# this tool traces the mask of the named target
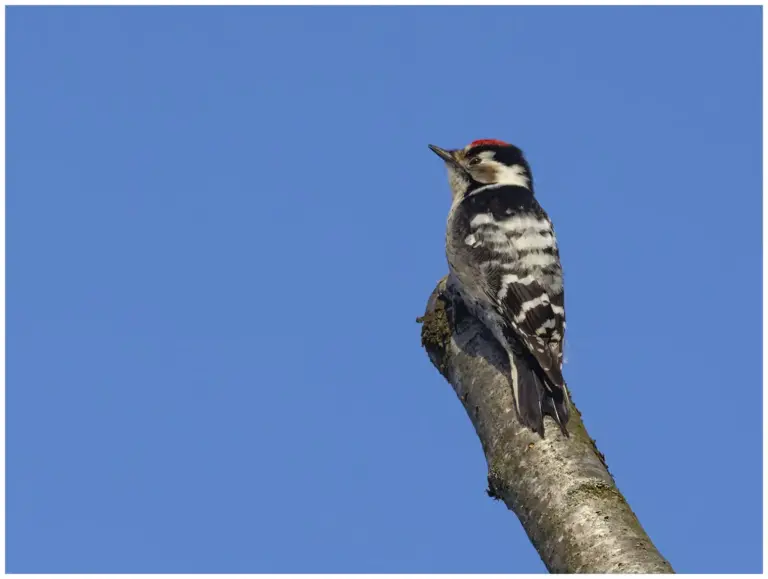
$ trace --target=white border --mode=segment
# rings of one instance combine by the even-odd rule
[[[66,2],[59,0],[35,0],[23,2],[10,0],[3,3],[8,6],[21,5],[67,6],[120,5],[130,6],[149,5],[165,6],[170,5],[193,6],[292,5],[314,5],[327,6],[350,5],[380,5],[443,6],[447,5],[464,6],[483,6],[506,5],[536,6],[540,5],[557,6],[643,6],[654,5],[687,6],[707,5],[716,6],[761,6],[765,3],[760,0],[744,0],[737,2],[729,2],[722,0],[706,0],[702,1],[680,0],[673,2],[666,0],[648,0],[644,2],[617,0],[610,2],[606,0],[589,0],[585,1],[569,0],[481,0],[477,2],[469,2],[465,0],[390,0],[386,1],[366,0],[323,0],[271,1],[232,0],[226,2],[169,0],[161,2],[154,0],[135,0],[131,2],[122,2],[115,0],[109,0],[86,2]]]
[[[5,575],[5,407],[6,365],[5,361],[6,345],[5,341],[6,285],[5,281],[6,249],[5,193],[6,175],[4,138],[0,147],[0,174],[2,178],[0,200],[0,349],[0,434],[0,519],[0,571]],[[131,2],[108,0],[70,3],[54,0],[6,1],[3,6],[33,5],[78,6],[101,5],[181,5],[209,6],[276,5],[429,5],[434,6],[457,5],[470,5],[469,2],[458,0],[383,1],[365,0],[330,0],[266,1],[260,2],[237,0],[225,2],[166,0],[162,2],[150,0],[135,0]],[[512,5],[589,6],[601,5],[620,6],[669,5],[717,5],[764,6],[764,1],[748,0],[735,3],[712,0],[699,1],[683,0],[672,2],[661,0],[649,0],[645,2],[593,0],[582,1],[570,0],[483,0],[473,5]],[[0,17],[1,40],[0,45],[0,127],[5,135],[5,10],[1,10]],[[765,72],[768,59],[768,51],[763,41],[763,191],[767,184],[765,168],[768,157],[765,144],[768,110],[765,99],[768,89]],[[768,283],[765,234],[763,237],[763,361],[768,357],[768,343],[766,332],[768,301],[765,290]],[[767,446],[765,417],[768,413],[768,396],[763,393],[763,505],[768,504],[768,470],[766,466]],[[361,576],[361,574],[329,575],[267,574],[260,577],[283,579],[294,577],[338,577],[344,579]],[[124,574],[125,577],[168,579],[183,577],[194,577],[198,574]],[[768,568],[768,528],[763,511],[763,572]],[[25,579],[47,578],[62,579],[70,577],[92,577],[92,575],[60,574],[24,574]],[[421,575],[403,574],[387,576],[421,579],[428,577],[442,577],[451,578],[457,575]],[[768,219],[768,206],[763,199],[763,225]],[[763,385],[768,381],[768,368],[763,362]],[[767,27],[768,17],[764,8],[763,13],[763,35]],[[484,579],[502,577],[506,575],[475,575]],[[694,577],[710,578],[719,575],[690,575]],[[539,576],[521,574],[516,576],[535,578]],[[221,574],[206,574],[210,576],[228,576]]]
[[[5,510],[6,501],[5,466],[6,462],[5,441],[6,423],[5,419],[6,367],[6,265],[6,221],[5,216],[6,200],[5,193],[6,175],[5,104],[5,9],[0,14],[0,29],[2,33],[2,42],[0,42],[0,97],[0,124],[4,137],[0,146],[0,177],[2,181],[0,188],[2,192],[0,200],[0,343],[0,421],[3,425],[0,429],[0,518],[2,522],[0,526],[0,568],[4,573],[6,566],[5,549],[6,539]]]
[[[763,152],[762,166],[763,188],[762,202],[763,260],[762,266],[763,270],[763,302],[762,306],[763,332],[763,472],[763,559],[763,574],[768,570],[768,526],[766,525],[765,508],[768,498],[768,489],[765,485],[768,481],[768,470],[766,466],[766,451],[767,443],[765,421],[768,414],[768,398],[765,391],[766,379],[768,375],[766,365],[766,354],[768,354],[768,340],[766,340],[766,307],[768,303],[766,296],[766,288],[768,280],[766,273],[766,248],[765,225],[768,218],[768,210],[765,197],[766,185],[766,173],[765,169],[768,156],[766,149],[766,114],[768,114],[768,107],[766,103],[768,84],[766,80],[766,64],[768,57],[765,40],[766,26],[768,22],[765,6],[762,8],[762,32],[763,38],[762,42],[763,78],[762,89],[763,103],[762,142]]]

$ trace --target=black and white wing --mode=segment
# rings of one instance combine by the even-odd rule
[[[523,346],[515,354],[529,363],[512,370],[534,373],[529,380],[539,382],[547,391],[550,397],[534,396],[534,391],[515,393],[520,399],[529,396],[529,401],[517,399],[518,406],[539,406],[539,412],[551,414],[563,428],[567,418],[567,394],[562,373],[562,349],[565,327],[564,297],[562,273],[556,240],[551,222],[530,191],[521,187],[506,186],[486,189],[463,200],[462,214],[457,223],[456,234],[463,237],[463,256],[454,259],[456,273],[464,285],[470,284],[498,314],[510,347]],[[552,402],[554,414],[540,406]]]

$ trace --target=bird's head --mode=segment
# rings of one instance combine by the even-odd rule
[[[475,140],[462,149],[448,150],[432,145],[428,147],[445,161],[449,177],[449,182],[454,200],[460,199],[480,187],[493,184],[525,187],[532,191],[532,177],[530,167],[520,149],[513,145],[494,139]]]

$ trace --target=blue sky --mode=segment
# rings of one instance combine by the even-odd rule
[[[544,567],[515,517],[485,496],[486,468],[480,445],[459,401],[420,348],[417,318],[446,266],[442,242],[449,198],[443,167],[426,144],[457,148],[476,138],[500,138],[521,145],[532,163],[539,198],[556,224],[565,271],[568,318],[566,377],[584,418],[630,504],[659,548],[679,572],[760,572],[762,559],[761,222],[761,8],[425,7],[57,8],[7,9],[7,571],[21,572],[544,572]]]

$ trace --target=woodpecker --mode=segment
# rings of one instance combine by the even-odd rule
[[[568,437],[569,400],[562,369],[565,320],[563,275],[554,228],[547,214],[535,198],[531,168],[519,147],[494,139],[475,140],[462,149],[446,150],[433,145],[428,147],[445,161],[452,198],[447,224],[446,251],[451,280],[468,309],[486,326],[508,354],[510,365],[510,379],[520,423],[544,437],[544,415],[550,415]]]

